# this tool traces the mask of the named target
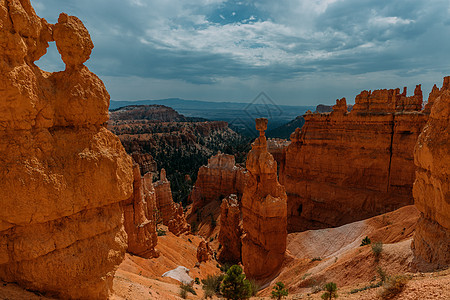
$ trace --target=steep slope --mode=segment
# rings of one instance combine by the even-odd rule
[[[283,264],[280,274],[271,281],[271,285],[278,281],[284,282],[289,288],[290,294],[309,293],[320,287],[325,283],[331,281],[335,282],[339,288],[346,287],[360,287],[369,285],[374,277],[378,276],[377,267],[381,267],[388,275],[401,274],[412,271],[413,254],[410,247],[411,241],[417,221],[419,217],[419,213],[415,207],[411,205],[389,213],[364,220],[351,223],[335,228],[321,229],[289,234],[287,241],[287,251],[288,257]],[[379,262],[375,260],[371,245],[360,246],[362,240],[365,236],[369,236],[373,243],[380,240],[383,244],[383,248]],[[260,294],[265,295],[270,294],[270,289],[266,289]],[[351,289],[347,289],[347,295],[339,294],[346,300]],[[323,293],[318,293],[318,298]]]
[[[110,292],[114,272],[124,256],[126,247],[126,235],[122,224],[123,212],[119,203],[131,196],[133,177],[131,159],[125,152],[118,138],[103,126],[108,119],[109,95],[100,79],[83,65],[90,55],[93,45],[88,32],[80,20],[75,17],[61,14],[56,25],[52,25],[37,16],[28,0],[7,0],[0,2],[0,66],[0,179],[0,279],[9,282],[15,282],[29,289],[56,295],[61,298],[105,299]],[[33,63],[44,55],[49,42],[54,40],[66,67],[65,71],[54,73],[45,73]]]

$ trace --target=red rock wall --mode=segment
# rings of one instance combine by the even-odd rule
[[[397,209],[402,206],[412,204],[412,184],[414,180],[413,150],[418,136],[428,118],[427,114],[415,110],[422,102],[419,85],[414,96],[406,97],[406,90],[401,94],[397,90],[364,91],[356,97],[356,103],[351,112],[347,114],[345,99],[338,100],[331,113],[304,115],[306,122],[303,128],[293,133],[291,137],[292,143],[287,147],[284,167],[280,173],[280,182],[285,185],[288,201],[288,228],[289,232],[338,226]],[[406,110],[396,111],[396,107],[409,108]]]
[[[193,210],[200,208],[204,206],[211,201],[216,200],[220,200],[231,194],[236,194],[240,197],[243,193],[246,180],[246,173],[244,169],[235,165],[235,161],[234,156],[220,153],[208,159],[208,165],[200,168],[198,173],[197,180],[189,197],[190,200],[193,204]]]
[[[279,270],[284,260],[284,256],[286,248],[287,230],[286,215],[287,217],[287,198],[284,187],[280,185],[277,179],[277,164],[273,157],[267,150],[267,144],[264,132],[267,127],[267,119],[256,119],[256,128],[260,133],[260,137],[252,144],[252,148],[247,157],[246,165],[249,175],[242,199],[241,204],[243,223],[242,260],[247,276],[258,279],[268,278]]]
[[[28,0],[0,0],[0,146],[0,280],[15,282],[26,288],[52,294],[64,299],[73,298],[105,299],[109,294],[115,269],[124,257],[126,246],[126,236],[123,226],[123,212],[119,203],[131,196],[133,179],[131,158],[126,154],[118,138],[107,130],[103,125],[108,119],[109,96],[101,80],[82,64],[89,58],[93,46],[88,32],[77,18],[61,14],[56,25],[52,25],[37,17]],[[54,40],[66,67],[65,71],[54,73],[43,72],[32,63],[46,53],[48,42]]]
[[[160,180],[154,184],[155,188],[157,204],[157,208],[160,216],[164,225],[168,226],[169,231],[176,235],[190,231],[190,226],[187,222],[184,214],[182,206],[178,203],[174,203],[173,200],[171,191],[170,184],[166,177],[166,173],[164,169],[161,170]]]
[[[443,86],[438,92],[434,89],[434,96],[430,117],[419,138],[414,153],[414,160],[417,168],[413,191],[415,204],[421,214],[416,230],[413,243],[414,252],[418,260],[419,268],[441,269],[450,266],[450,77],[445,77]]]

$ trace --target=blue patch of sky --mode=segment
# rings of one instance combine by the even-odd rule
[[[254,22],[263,21],[269,19],[269,15],[265,12],[258,9],[255,5],[253,1],[247,1],[231,0],[223,3],[215,10],[211,11],[207,18],[208,22],[216,23],[222,25],[237,23],[250,23]]]

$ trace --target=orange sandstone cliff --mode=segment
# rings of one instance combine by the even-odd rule
[[[436,96],[433,100],[430,117],[419,138],[414,153],[415,164],[417,165],[416,178],[413,189],[415,204],[421,214],[417,225],[413,243],[413,249],[420,262],[430,263],[431,268],[441,268],[450,266],[450,76],[444,78],[444,83],[438,94],[434,88],[433,91]]]
[[[429,115],[420,111],[422,103],[422,93],[419,85],[415,90],[413,96],[406,97],[406,87],[401,94],[399,89],[387,90],[363,91],[357,96],[352,111],[347,113],[345,98],[338,100],[331,113],[308,113],[304,116],[306,123],[302,129],[297,129],[291,136],[292,143],[286,148],[284,167],[280,170],[280,182],[285,186],[288,197],[288,228],[289,232],[338,226],[351,222],[368,218],[413,203],[412,190],[415,168],[413,161],[413,149],[419,135]]]
[[[235,159],[233,155],[219,153],[208,160],[208,165],[200,168],[198,172],[197,180],[189,197],[193,204],[193,210],[203,207],[208,203],[214,200],[220,200],[231,194],[236,194],[239,198],[243,193],[246,180],[246,172],[244,168],[235,165]]]
[[[267,278],[277,272],[280,268],[284,259],[286,247],[287,231],[286,227],[287,197],[284,187],[280,185],[277,179],[277,164],[273,157],[267,150],[267,143],[264,131],[267,129],[267,118],[256,119],[256,129],[260,132],[260,136],[253,142],[251,151],[249,152],[246,163],[246,167],[249,173],[249,177],[242,197],[241,208],[242,206],[243,229],[244,234],[242,242],[242,262],[244,266],[246,274],[250,277],[258,279]]]
[[[133,177],[131,158],[126,154],[118,138],[103,127],[108,118],[109,95],[100,79],[82,64],[89,58],[93,45],[88,32],[78,18],[61,14],[56,25],[49,24],[35,14],[29,0],[6,0],[0,2],[0,189],[0,279],[9,282],[15,282],[29,289],[45,292],[64,298],[105,299],[109,294],[115,269],[124,257],[127,242],[123,224],[123,212],[119,202],[131,197]],[[48,42],[54,40],[66,68],[64,72],[48,73],[40,69],[33,63],[46,53]]]

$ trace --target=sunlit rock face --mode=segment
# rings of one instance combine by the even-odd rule
[[[427,263],[427,267],[439,269],[450,265],[450,77],[445,77],[441,90],[433,88],[433,97],[430,117],[419,138],[414,153],[414,160],[417,168],[413,191],[415,204],[421,214],[416,230],[413,243],[413,247],[415,254],[419,260],[419,269],[421,261]]]
[[[246,186],[243,193],[241,207],[242,207],[243,229],[244,234],[242,242],[242,260],[247,276],[255,278],[266,278],[272,275],[278,271],[283,261],[286,248],[287,230],[287,225],[286,221],[287,213],[287,197],[284,187],[278,182],[277,175],[277,164],[273,157],[267,150],[267,143],[264,131],[267,129],[267,119],[256,119],[256,129],[260,132],[260,136],[252,143],[252,149],[247,156],[246,167],[249,174]]]
[[[293,232],[338,226],[384,213],[413,203],[412,186],[415,176],[415,166],[413,160],[413,151],[418,137],[428,118],[428,113],[420,111],[422,103],[422,93],[418,84],[412,96],[406,97],[406,87],[401,94],[400,89],[365,91],[356,96],[356,102],[351,112],[347,112],[345,98],[338,100],[331,113],[307,113],[304,117],[306,122],[302,129],[297,129],[291,136],[291,144],[286,148],[284,166],[280,171],[280,182],[285,186],[288,197],[288,231]]]
[[[0,280],[15,282],[27,288],[49,293],[62,298],[105,299],[109,294],[115,269],[123,258],[127,244],[127,239],[123,225],[123,212],[119,202],[131,197],[133,177],[131,158],[126,154],[118,138],[107,130],[104,125],[108,118],[109,96],[101,80],[82,64],[89,58],[93,45],[88,32],[78,18],[61,14],[56,25],[51,25],[36,15],[29,0],[0,0],[0,192]],[[53,73],[43,72],[33,63],[46,53],[49,41],[54,41],[66,66],[65,71]]]

